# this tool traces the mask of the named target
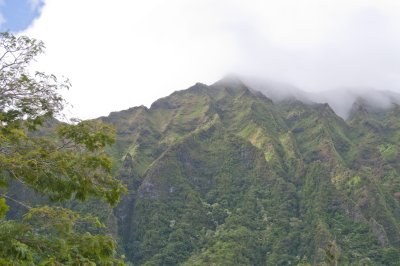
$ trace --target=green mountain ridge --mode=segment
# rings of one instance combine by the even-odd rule
[[[119,242],[119,253],[125,254],[127,262],[133,265],[400,265],[400,107],[394,103],[388,110],[371,106],[370,102],[359,99],[354,103],[349,118],[345,120],[336,114],[328,104],[307,103],[291,98],[275,102],[235,78],[227,78],[209,86],[199,83],[186,90],[178,91],[153,103],[150,108],[141,106],[118,112],[97,119],[115,126],[117,134],[116,144],[107,151],[116,161],[115,173],[127,186],[129,191],[114,210],[94,199],[85,204],[65,203],[73,209],[94,214],[109,226],[102,231],[114,235]],[[12,185],[8,193],[17,199],[44,203],[46,199]],[[18,217],[24,212],[13,205],[10,217]]]
[[[252,90],[238,80],[221,80],[210,86],[199,83],[186,90],[176,92],[155,102],[148,108],[142,106],[111,114],[100,119],[114,125],[117,130],[117,143],[110,152],[120,162],[119,177],[127,184],[130,191],[115,211],[121,243],[129,260],[135,265],[282,265],[306,263],[316,264],[326,262],[332,257],[342,265],[400,265],[400,205],[399,151],[400,135],[399,106],[386,110],[375,110],[358,100],[354,105],[351,116],[345,122],[326,104],[307,104],[291,99],[275,103],[260,93]]]

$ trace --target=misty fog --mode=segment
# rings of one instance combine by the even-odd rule
[[[335,89],[310,92],[299,88],[288,83],[264,80],[252,77],[240,77],[249,88],[262,92],[266,96],[275,102],[278,102],[287,99],[293,98],[301,101],[305,103],[328,103],[335,113],[344,119],[348,118],[354,103],[359,100],[363,100],[370,107],[378,109],[386,109],[391,107],[393,103],[396,104],[400,104],[400,94],[396,92],[388,90],[378,90],[373,88],[359,87],[344,87]]]

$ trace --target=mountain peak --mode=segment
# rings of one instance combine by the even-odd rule
[[[213,84],[212,86],[222,87],[237,88],[247,88],[247,87],[238,75],[234,74],[228,74],[220,80]]]
[[[271,95],[283,96],[273,104],[255,90],[259,88],[235,75],[229,75],[210,86],[197,83],[188,89],[179,91],[158,100],[147,111],[144,107],[117,113],[109,121],[117,127],[116,143],[110,151],[119,162],[119,176],[128,186],[130,190],[118,207],[116,214],[118,230],[128,260],[137,264],[172,265],[240,264],[247,265],[279,265],[298,264],[298,258],[311,258],[307,261],[322,264],[319,251],[324,249],[328,241],[334,241],[340,250],[340,265],[359,265],[370,254],[379,254],[370,258],[373,265],[392,265],[394,253],[384,257],[388,250],[397,251],[400,238],[398,206],[400,190],[397,178],[400,174],[399,119],[395,109],[387,110],[372,109],[374,102],[357,98],[348,93],[332,92],[324,101],[308,103],[295,97],[284,97],[286,91],[297,92],[296,88],[267,84]],[[331,103],[341,101],[353,106],[357,118],[346,121],[337,116]]]

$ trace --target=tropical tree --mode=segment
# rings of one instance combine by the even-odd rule
[[[35,191],[39,195],[47,195],[51,201],[76,200],[85,200],[92,196],[101,199],[114,206],[126,188],[121,182],[113,178],[111,159],[105,155],[105,147],[113,143],[115,133],[113,127],[94,121],[77,121],[73,123],[62,123],[54,119],[60,116],[66,103],[60,94],[60,90],[70,88],[68,80],[59,80],[53,75],[49,75],[42,72],[31,73],[29,67],[33,60],[45,50],[42,42],[25,36],[17,37],[9,33],[0,33],[0,264],[85,264],[119,264],[124,262],[116,256],[116,243],[111,236],[97,234],[90,229],[103,226],[95,216],[79,214],[71,210],[55,205],[34,207],[9,195],[7,187],[12,183],[18,183],[25,188]],[[21,220],[6,219],[6,214],[10,207],[10,202],[17,203],[28,210]],[[51,122],[51,127],[44,129],[43,124]]]

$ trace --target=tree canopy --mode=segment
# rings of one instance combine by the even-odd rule
[[[116,241],[110,236],[96,234],[94,228],[103,226],[94,216],[82,215],[60,206],[30,206],[7,195],[7,188],[12,182],[16,182],[43,195],[48,196],[51,201],[74,200],[85,200],[91,197],[96,197],[114,206],[119,200],[121,195],[126,189],[124,185],[112,176],[112,162],[105,152],[106,147],[114,142],[115,131],[111,126],[95,121],[77,121],[73,123],[62,123],[55,119],[62,111],[66,104],[59,91],[71,87],[68,80],[58,80],[56,76],[40,72],[31,73],[29,66],[38,55],[44,52],[44,44],[40,41],[24,36],[17,37],[9,33],[1,33],[0,38],[0,264],[22,263],[33,264],[119,264],[124,262],[116,257]],[[9,208],[9,201],[14,201],[28,209],[22,220],[15,221],[4,218]],[[43,127],[45,122],[50,123],[51,127]]]

